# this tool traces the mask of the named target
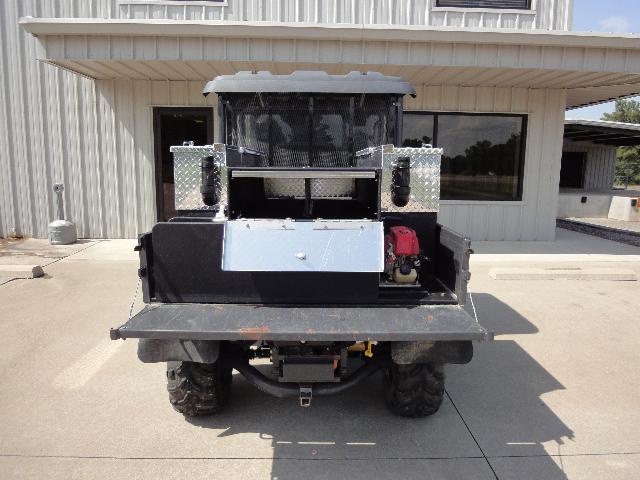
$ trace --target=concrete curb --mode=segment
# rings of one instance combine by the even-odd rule
[[[496,280],[562,280],[560,279],[591,281],[595,280],[608,281],[637,281],[637,276],[634,271],[627,269],[599,268],[512,268],[494,268],[489,271],[489,276]]]
[[[40,265],[0,265],[0,277],[16,279],[30,279],[40,277],[44,275],[44,271]]]

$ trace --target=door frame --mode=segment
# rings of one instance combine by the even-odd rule
[[[153,107],[153,132],[154,154],[154,176],[156,200],[156,221],[159,222],[163,221],[164,207],[164,193],[162,185],[162,169],[161,142],[161,117],[166,114],[200,115],[204,115],[208,126],[207,131],[207,144],[213,144],[214,138],[214,111],[213,107]]]

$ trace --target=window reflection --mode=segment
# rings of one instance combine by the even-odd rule
[[[428,115],[405,113],[404,121],[403,146],[420,146],[421,140],[435,137],[436,145],[444,149],[441,171],[441,198],[445,200],[469,200],[504,201],[521,199],[525,124],[524,116],[495,115],[443,114]]]
[[[403,124],[403,136],[402,147],[408,147],[419,148],[424,144],[433,144],[433,140],[435,116],[433,115],[421,114],[408,114],[404,114],[411,117],[409,121],[405,120]]]
[[[486,200],[517,200],[519,196],[520,154],[522,127],[522,117],[469,116],[457,115],[440,115],[438,119],[438,146],[443,148],[441,187],[444,198]]]

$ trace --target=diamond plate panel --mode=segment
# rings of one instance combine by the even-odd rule
[[[350,178],[340,178],[336,179],[311,179],[311,195],[315,198],[351,198],[355,190],[355,181]],[[265,194],[269,197],[305,197],[304,179],[265,178]]]
[[[211,210],[215,208],[205,205],[202,201],[200,190],[201,180],[201,170],[200,163],[202,159],[208,156],[212,156],[220,172],[218,190],[220,201],[220,206],[225,207],[227,200],[227,189],[226,152],[224,145],[218,144],[210,146],[172,146],[169,151],[173,153],[174,161],[175,207],[176,211],[195,210]]]
[[[395,212],[435,212],[439,211],[440,195],[440,167],[443,150],[438,148],[410,148],[406,147],[400,148],[386,145],[372,149],[367,152],[358,152],[358,154],[368,153],[375,156],[382,154],[383,167],[382,171],[381,204],[382,211]],[[391,192],[392,170],[398,157],[406,157],[410,157],[411,169],[410,173],[411,199],[405,207],[396,207],[391,200]]]
[[[304,179],[294,178],[296,179],[269,178],[265,178],[264,181],[265,195],[269,198],[304,197],[305,194],[304,189]]]

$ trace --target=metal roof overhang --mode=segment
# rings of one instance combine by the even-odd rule
[[[569,141],[576,142],[586,142],[600,145],[617,146],[635,146],[640,145],[640,125],[602,121],[580,120],[567,120],[565,123],[565,129],[564,138]]]
[[[20,21],[22,27],[38,38],[38,59],[95,79],[210,80],[219,75],[248,70],[287,74],[297,70],[323,70],[330,74],[344,74],[356,70],[378,71],[386,75],[400,76],[415,86],[477,86],[567,90],[567,109],[640,94],[640,36],[585,33],[404,26],[250,22],[149,20],[56,19],[24,17]]]

